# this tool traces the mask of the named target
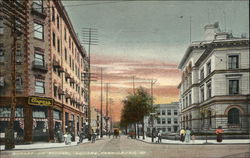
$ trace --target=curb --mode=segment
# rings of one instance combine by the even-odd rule
[[[149,144],[164,145],[249,145],[250,143],[250,142],[248,143],[224,143],[218,144],[220,143],[209,143],[195,144],[186,144],[182,143],[184,144],[174,143],[157,143],[147,142],[143,140],[139,139],[133,139],[135,140],[143,142]]]

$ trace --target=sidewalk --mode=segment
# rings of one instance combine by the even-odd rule
[[[215,140],[207,140],[207,144],[250,144],[250,140],[248,139],[225,139],[220,143]],[[162,139],[161,145],[162,144],[170,144],[191,145],[206,144],[206,140],[195,140],[193,143],[192,139],[189,143],[178,141],[180,140],[174,140]],[[140,136],[139,140],[138,138],[136,139],[147,143],[152,143],[151,141],[151,137],[145,137],[144,141],[142,136]],[[154,139],[154,144],[158,144],[156,142],[157,138]]]
[[[23,145],[15,145],[14,151],[15,150],[27,150],[42,149],[56,148],[65,147],[76,146],[77,144],[78,146],[77,141],[73,142],[71,144],[67,145],[63,142],[64,143],[57,143],[41,142],[36,142],[31,144]],[[0,145],[0,150],[5,150],[5,145]],[[88,139],[84,139],[82,143],[87,143],[89,142]]]
[[[77,142],[79,141],[79,137],[76,137],[76,141],[75,142],[71,142],[71,144],[67,145],[63,142],[64,143],[57,143],[41,142],[35,142],[31,144],[23,145],[15,145],[14,151],[15,150],[28,150],[43,149],[58,148],[65,147],[69,147],[78,145]],[[5,145],[0,145],[0,149],[1,151],[5,150]],[[81,144],[91,142],[87,139],[84,139]],[[103,138],[99,138],[99,137],[96,139],[97,141],[100,140],[107,138],[106,136],[103,136]]]

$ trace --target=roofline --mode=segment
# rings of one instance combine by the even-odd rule
[[[231,39],[233,38],[229,39],[220,40],[204,41],[198,41],[192,42],[191,46],[190,44],[186,51],[181,61],[178,66],[178,69],[182,69],[183,66],[188,58],[188,55],[189,57],[191,51],[193,50],[195,46],[208,46],[215,43],[230,42],[246,41],[248,40],[249,42],[249,38],[239,38],[233,39],[235,38]]]
[[[57,8],[58,6],[58,12],[60,12],[60,14],[64,20],[64,23],[67,25],[69,33],[72,35],[72,39],[73,39],[79,51],[82,55],[84,58],[86,55],[86,51],[82,45],[81,44],[76,33],[69,17],[66,10],[63,5],[61,1],[62,0],[53,0],[53,4],[54,3]]]

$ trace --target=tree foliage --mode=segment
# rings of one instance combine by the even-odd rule
[[[137,89],[136,90],[134,94],[129,94],[123,101],[124,106],[123,106],[121,118],[121,126],[125,127],[126,126],[133,123],[142,122],[145,115],[150,115],[148,114],[155,111],[155,108],[152,106],[153,100],[152,96],[147,92],[145,88],[141,87]]]

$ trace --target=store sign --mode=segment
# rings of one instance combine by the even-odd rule
[[[52,106],[53,104],[53,99],[49,98],[35,97],[29,97],[28,100],[28,104],[32,105],[47,106]]]

